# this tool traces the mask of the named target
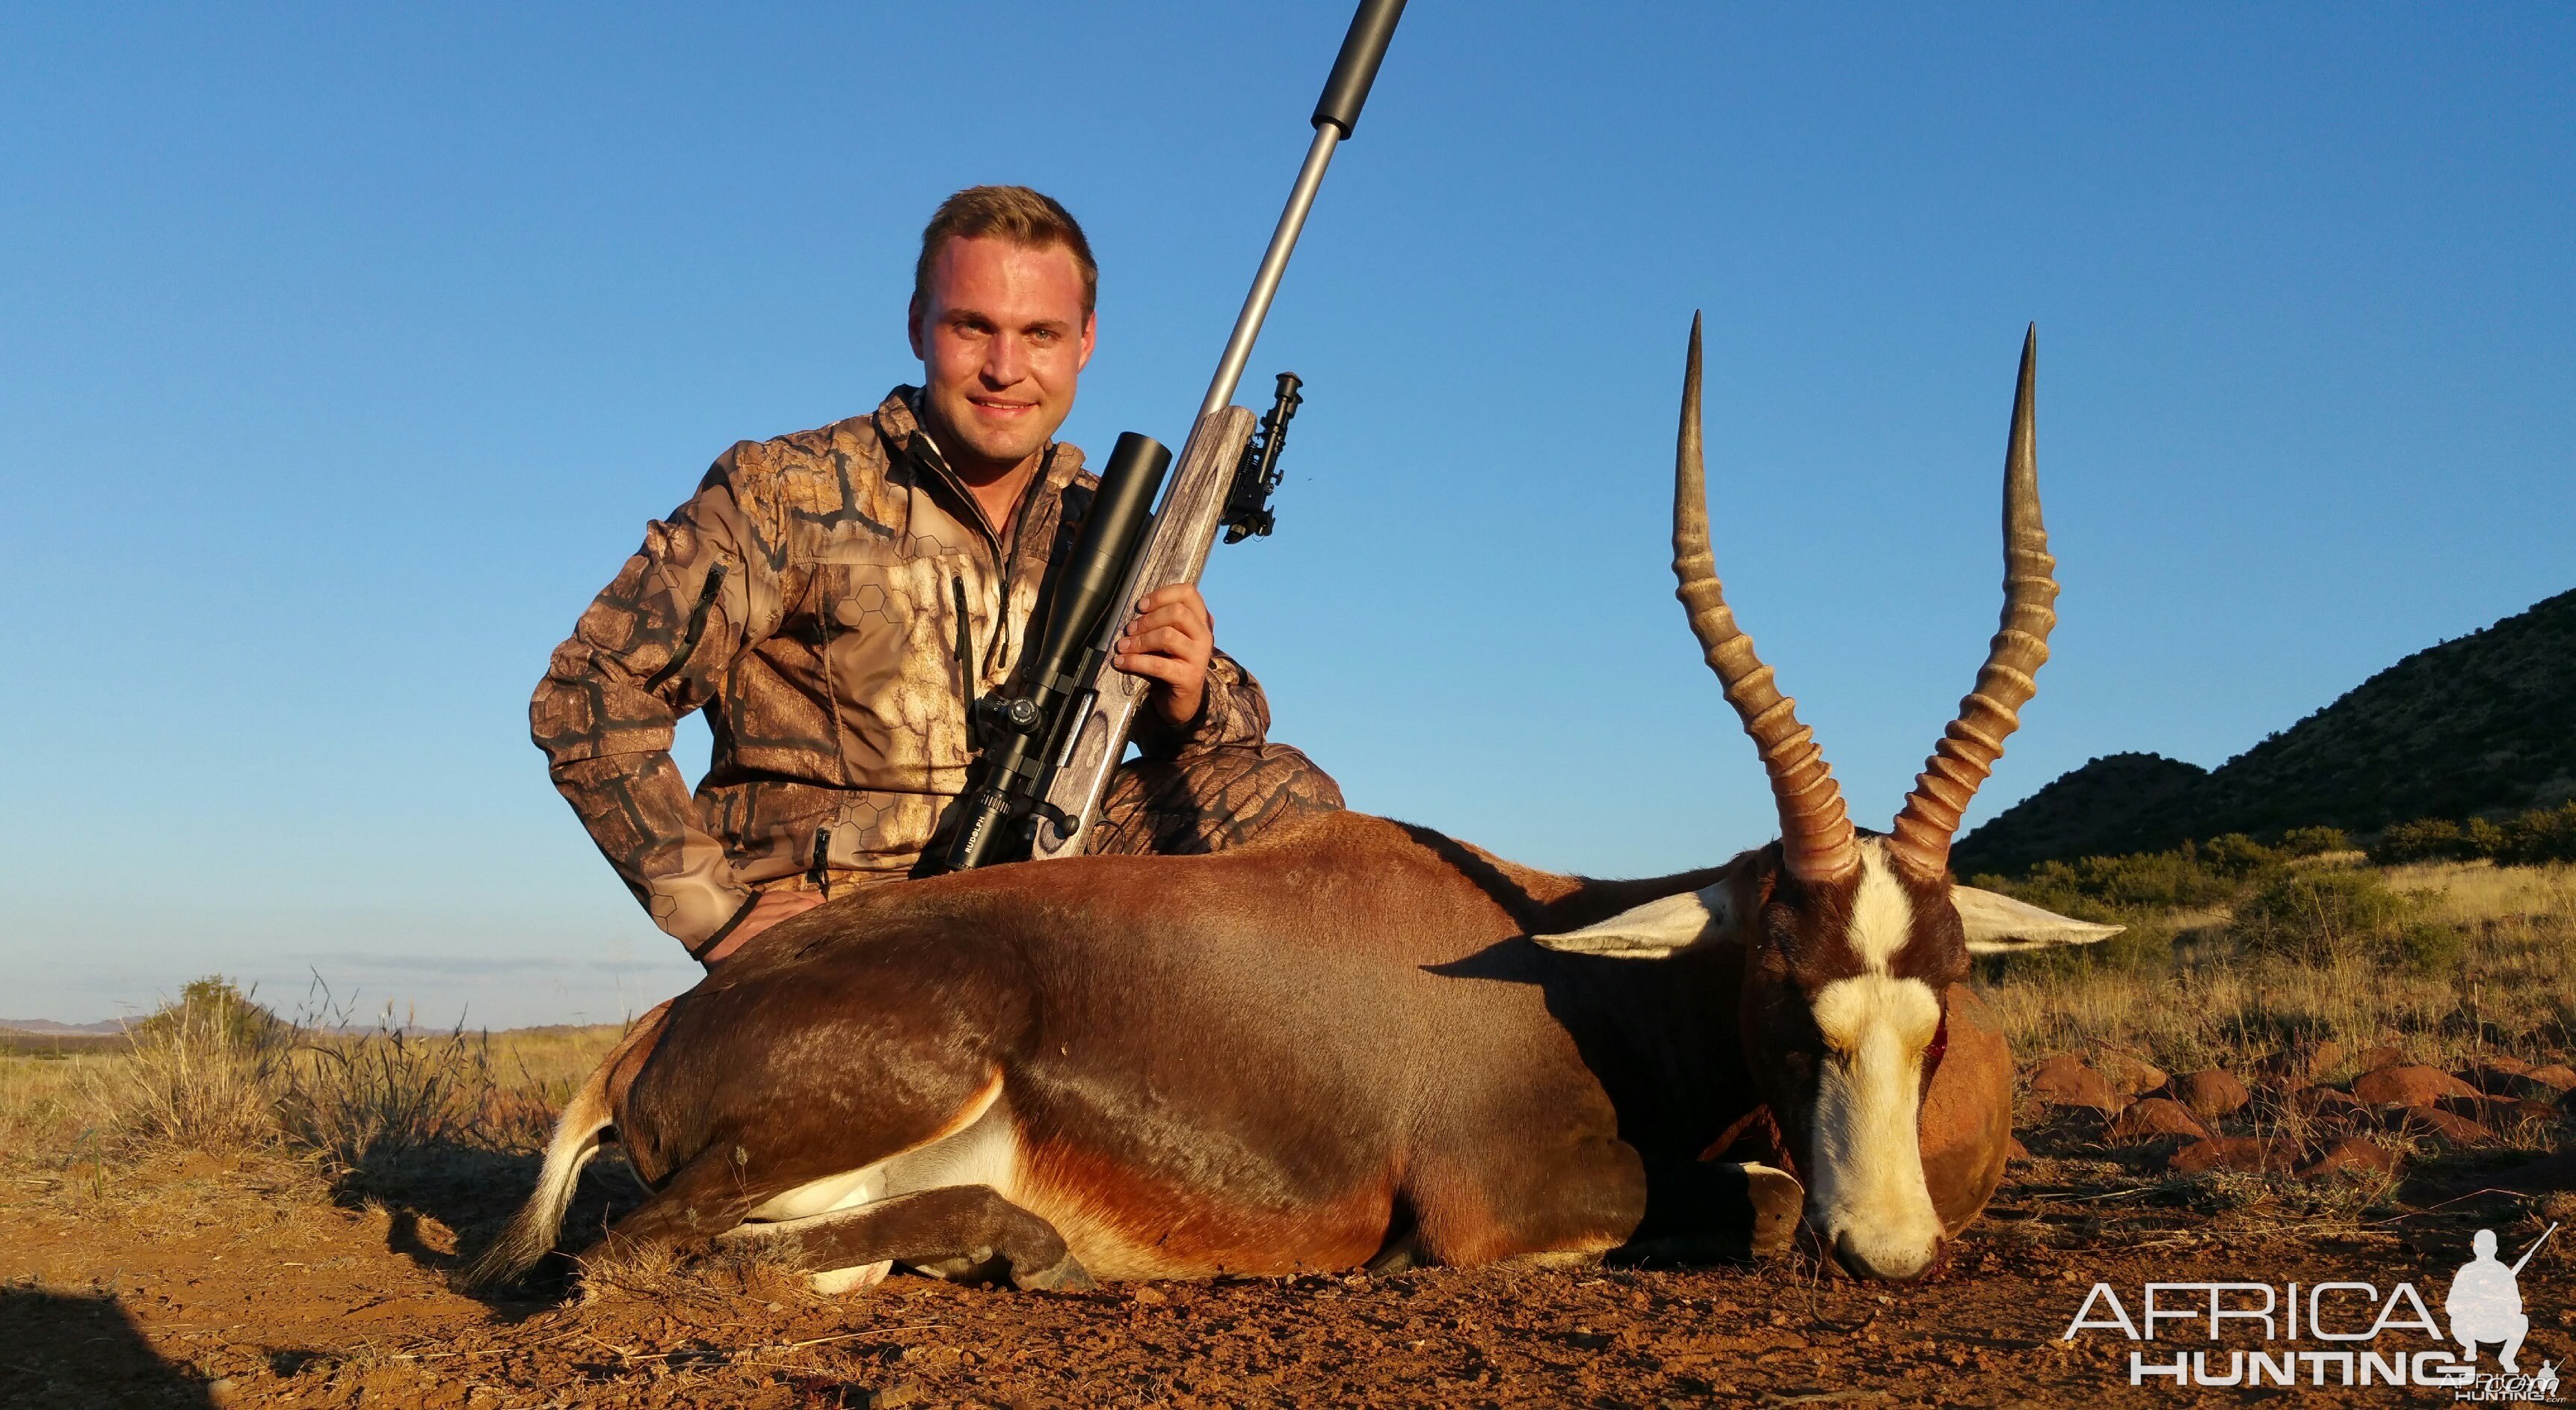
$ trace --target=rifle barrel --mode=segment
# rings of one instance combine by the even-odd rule
[[[2539,1249],[2556,1230],[2559,1226],[2553,1222],[2511,1268],[2511,1272],[2517,1276]]]
[[[1198,413],[1202,419],[1226,407],[1234,395],[1334,151],[1355,125],[1404,5],[1404,0],[1361,0],[1314,117],[1315,135]]]

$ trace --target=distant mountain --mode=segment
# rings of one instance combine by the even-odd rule
[[[2267,834],[2298,826],[2327,825],[2363,833],[2417,818],[2508,814],[2576,798],[2576,590],[2558,595],[2476,633],[2410,655],[2327,706],[2212,771],[2147,753],[2094,758],[1963,838],[1953,865],[1962,873],[2012,870],[2051,858],[2159,849],[2228,832]]]
[[[125,1025],[114,1020],[78,1025],[67,1024],[45,1019],[18,1019],[0,1018],[0,1031],[50,1036],[116,1035],[124,1031]]]

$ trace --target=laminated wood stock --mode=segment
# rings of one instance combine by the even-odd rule
[[[1217,531],[1235,472],[1257,422],[1253,412],[1238,406],[1227,406],[1201,418],[1191,431],[1165,500],[1139,550],[1121,599],[1112,603],[1103,636],[1114,641],[1142,597],[1164,586],[1198,582]],[[1065,737],[1072,741],[1046,792],[1042,817],[1062,816],[1075,821],[1069,833],[1043,821],[1037,828],[1032,857],[1046,859],[1079,855],[1098,816],[1109,780],[1123,756],[1136,713],[1152,682],[1102,665],[1098,693]]]

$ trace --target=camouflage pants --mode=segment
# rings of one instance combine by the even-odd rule
[[[1086,851],[1096,854],[1197,855],[1245,844],[1298,817],[1344,808],[1344,797],[1334,780],[1292,745],[1223,745],[1193,750],[1185,759],[1129,761],[1114,773]],[[808,873],[755,884],[756,891],[825,889],[835,895],[852,886],[880,884],[902,879],[902,872],[831,872],[826,880]]]
[[[1183,760],[1133,760],[1114,774],[1087,849],[1092,853],[1185,855],[1211,853],[1249,842],[1275,826],[1302,815],[1343,809],[1345,801],[1336,783],[1299,750],[1280,744],[1222,746],[1196,751]]]

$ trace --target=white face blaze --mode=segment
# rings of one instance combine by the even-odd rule
[[[1939,996],[1922,980],[1892,977],[1888,965],[1912,932],[1912,904],[1892,874],[1881,838],[1861,839],[1863,868],[1848,939],[1865,972],[1828,983],[1815,996],[1812,1013],[1826,1044],[1812,1124],[1813,1144],[1807,1220],[1854,1270],[1902,1280],[1920,1274],[1937,1252],[1943,1231],[1928,1190],[1920,1157],[1918,1123],[1923,1059],[1942,1021]]]

